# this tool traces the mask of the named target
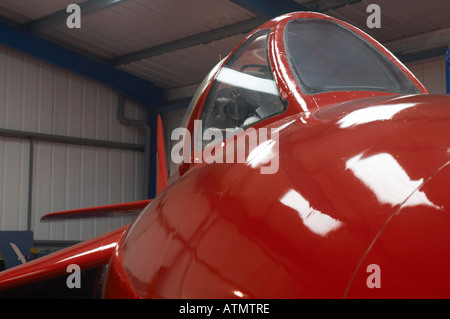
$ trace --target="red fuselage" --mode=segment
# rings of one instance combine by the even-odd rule
[[[260,174],[260,166],[247,163],[191,163],[182,172],[182,176],[158,196],[135,220],[117,246],[110,262],[103,292],[105,298],[363,298],[450,297],[449,253],[450,229],[450,166],[450,97],[430,95],[411,73],[380,45],[359,30],[341,23],[369,41],[398,66],[418,88],[421,94],[403,95],[382,92],[346,91],[307,95],[301,91],[289,66],[283,46],[284,29],[291,18],[335,19],[314,13],[295,13],[272,20],[259,29],[270,29],[269,58],[280,95],[289,104],[286,112],[257,124],[254,128],[278,128],[277,148],[270,149],[279,160],[276,174]],[[188,121],[197,120],[212,84],[205,86]],[[229,141],[224,141],[224,150],[229,146]]]

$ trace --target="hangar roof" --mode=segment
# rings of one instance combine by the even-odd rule
[[[7,25],[16,28],[22,32],[58,45],[98,63],[146,81],[165,92],[165,104],[188,97],[196,86],[216,63],[233,49],[247,33],[269,19],[285,12],[305,10],[321,12],[348,22],[362,29],[387,46],[401,59],[412,60],[444,54],[450,42],[450,20],[448,16],[450,1],[446,0],[421,1],[399,0],[239,0],[40,0],[37,6],[35,0],[0,0],[0,44],[4,43],[1,25]],[[379,4],[381,11],[381,28],[369,29],[366,24],[368,4]],[[66,10],[69,4],[78,4],[81,9],[81,28],[69,29],[65,23],[70,14]]]

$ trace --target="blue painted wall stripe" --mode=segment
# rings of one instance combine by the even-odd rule
[[[150,82],[95,60],[51,42],[47,40],[43,39],[2,22],[0,22],[0,43],[7,46],[45,61],[87,77],[111,87],[128,98],[141,105],[147,107],[156,107],[162,105],[162,98],[163,90]]]

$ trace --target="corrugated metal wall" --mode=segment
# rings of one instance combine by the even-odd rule
[[[406,65],[421,82],[427,88],[431,94],[446,94],[445,62],[445,56],[441,56],[439,57],[413,62]]]
[[[29,142],[24,140],[11,139],[7,138],[0,138],[0,230],[26,230],[27,220],[27,206],[28,184],[28,174]]]
[[[99,147],[49,142],[39,140],[32,143],[26,138],[0,137],[0,230],[24,230],[31,226],[36,240],[85,240],[117,227],[131,220],[130,218],[97,219],[93,221],[81,221],[40,223],[40,217],[49,212],[140,200],[144,198],[143,151],[114,149]],[[54,135],[142,145],[144,141],[144,133],[139,128],[122,125],[117,118],[118,95],[109,88],[3,47],[0,47],[0,129],[5,129],[49,134]],[[127,101],[125,107],[126,117],[136,119],[145,119],[145,110]],[[33,173],[30,177],[30,154],[33,154],[31,168]],[[27,210],[31,198],[31,211]],[[31,189],[29,181],[32,177]]]
[[[185,109],[178,110],[169,112],[163,114],[162,119],[163,126],[164,130],[165,145],[166,155],[166,160],[169,171],[169,176],[172,176],[173,170],[177,168],[177,165],[171,162],[171,150],[173,146],[179,140],[173,141],[171,139],[171,135],[173,130],[180,127],[186,111]]]

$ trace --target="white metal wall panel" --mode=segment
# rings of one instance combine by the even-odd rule
[[[176,141],[171,141],[171,135],[173,130],[180,127],[183,119],[187,109],[182,109],[180,110],[172,111],[163,114],[162,121],[164,131],[164,135],[166,152],[166,158],[167,166],[169,170],[169,176],[172,175],[174,169],[175,169],[176,165],[172,163],[171,158],[171,150]]]
[[[118,94],[111,89],[82,77],[6,48],[0,46],[0,128],[117,142],[136,144],[144,144],[144,133],[141,128],[122,125],[117,118]],[[41,240],[84,240],[105,232],[130,221],[130,218],[98,219],[94,221],[81,221],[48,223],[44,224],[39,221],[40,217],[49,212],[132,201],[144,199],[143,152],[128,151],[95,147],[81,146],[35,141],[34,146],[31,223],[35,238]],[[0,137],[0,226],[0,230],[24,230],[27,226],[27,216],[30,152],[30,140]],[[132,119],[145,120],[146,116],[144,109],[126,100],[125,109],[125,116]]]
[[[106,87],[69,72],[38,61],[4,47],[0,47],[0,116],[0,127],[19,130],[26,130],[43,133],[130,143],[143,143],[142,135],[139,129],[122,125],[116,117],[118,98],[114,91]],[[144,119],[146,114],[141,108],[131,103],[126,104],[127,115],[133,118]]]
[[[440,56],[440,57],[424,60],[413,62],[406,65],[428,90],[431,94],[446,94],[445,64],[445,56]]]
[[[142,180],[137,173],[143,169],[142,156],[137,156],[135,152],[63,145],[42,142],[35,145],[35,173],[33,181],[33,222],[32,226],[35,238],[53,240],[84,240],[118,227],[131,220],[131,218],[114,218],[78,221],[42,223],[38,220],[47,212],[60,211],[139,200],[143,198],[142,187]]]
[[[29,145],[27,141],[7,138],[0,138],[0,226],[0,230],[26,230],[27,226],[27,206],[28,184],[28,165]]]

